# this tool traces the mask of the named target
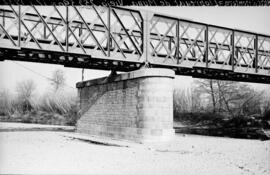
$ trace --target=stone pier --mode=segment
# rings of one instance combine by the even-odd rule
[[[143,69],[127,73],[77,83],[78,92],[80,100],[81,116],[77,124],[77,132],[96,136],[113,138],[133,141],[138,142],[157,142],[168,141],[173,138],[174,134],[173,123],[173,79],[175,74],[172,70],[166,69],[148,68],[150,69]]]

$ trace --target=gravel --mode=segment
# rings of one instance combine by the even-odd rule
[[[270,175],[270,141],[265,141],[202,136],[176,134],[174,140],[168,143],[136,144],[130,142],[107,140],[105,145],[104,139],[94,138],[85,136],[80,138],[77,133],[65,132],[41,131],[27,131],[21,132],[16,131],[12,132],[0,132],[0,174],[39,174],[43,173],[48,174],[86,174],[113,174],[122,175],[130,174],[147,174],[164,175],[162,174],[201,175],[228,175],[226,174],[235,175],[243,174]]]

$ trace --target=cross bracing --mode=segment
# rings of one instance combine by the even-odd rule
[[[161,15],[150,12],[118,7],[86,6],[11,6],[0,6],[0,60],[14,60],[58,64],[71,67],[123,71],[130,71],[145,67],[163,67],[175,70],[176,74],[197,77],[241,81],[270,83],[270,36],[251,32],[233,29]]]

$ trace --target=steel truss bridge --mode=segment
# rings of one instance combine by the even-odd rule
[[[270,36],[208,24],[157,14],[150,12],[118,7],[86,6],[22,6],[0,6],[0,60],[11,60],[58,64],[70,67],[122,71],[131,71],[144,67],[161,67],[173,69],[179,75],[187,75],[195,77],[220,79],[225,80],[270,83]]]

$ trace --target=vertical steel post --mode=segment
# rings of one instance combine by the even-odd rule
[[[150,61],[151,56],[150,49],[149,50],[150,40],[150,31],[151,33],[150,29],[151,17],[154,15],[150,12],[144,11],[142,17],[143,15],[143,27],[142,25],[143,29],[143,51],[142,58],[144,58],[144,60],[143,60],[146,66],[147,65],[148,65],[151,60]]]
[[[208,37],[209,39],[208,34],[208,29],[209,31],[208,25],[206,25],[205,32],[205,41],[206,43],[205,48],[206,46],[205,51],[205,56],[206,68],[210,67],[209,66],[208,63],[209,49],[209,44]]]
[[[258,48],[259,50],[258,45],[258,41],[259,43],[258,39],[258,35],[256,33],[254,41],[255,56],[255,61],[254,59],[255,63],[255,71],[257,74],[258,70]]]
[[[108,10],[107,19],[108,17],[107,22],[108,29],[107,33],[108,37],[107,35],[107,42],[108,54],[108,58],[110,55],[111,43],[111,39],[110,35],[111,31],[111,18],[110,20],[111,16],[111,10],[110,6],[108,6]]]
[[[83,31],[82,33],[83,24],[81,22],[81,25],[79,27],[79,36],[80,40],[79,40],[82,45],[82,38],[81,38]]]
[[[3,24],[3,27],[5,27],[5,12],[3,10],[3,16],[2,20]]]
[[[172,39],[173,38],[169,37],[168,42],[168,50],[171,51],[172,47]]]
[[[69,48],[69,37],[68,39],[69,35],[68,37],[69,31],[69,10],[67,5],[66,8],[66,52],[68,52]]]
[[[231,49],[231,58],[230,63],[232,66],[232,71],[234,71],[234,67],[235,53],[235,45],[234,47],[235,41],[234,42],[235,36],[235,32],[236,31],[232,30],[231,39],[231,43],[230,43],[232,51]]]
[[[179,56],[180,42],[179,44],[180,40],[179,42],[180,38],[179,39],[180,35],[180,22],[181,21],[177,20],[176,33],[177,40],[175,41],[177,42],[176,45],[176,54],[177,64],[179,64]]]
[[[44,39],[47,39],[46,34],[46,26],[44,26],[44,34],[43,35]],[[53,29],[53,25],[52,23],[52,27]]]
[[[84,67],[82,70],[82,81],[84,81]]]
[[[19,5],[18,9],[19,7],[19,11],[18,14],[19,12],[18,17],[18,47],[21,47],[21,5]]]

